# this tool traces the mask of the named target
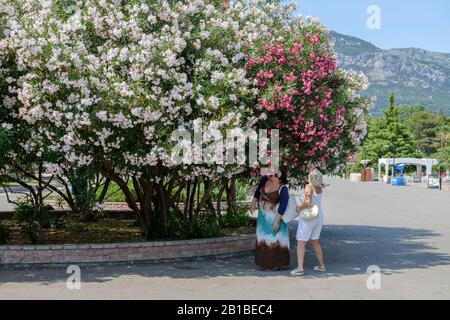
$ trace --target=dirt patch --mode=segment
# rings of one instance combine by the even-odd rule
[[[135,219],[101,219],[95,222],[81,222],[76,219],[66,217],[55,220],[56,224],[49,228],[43,229],[43,236],[44,244],[69,244],[98,243],[143,242],[145,239],[142,234],[141,230],[137,224]],[[26,224],[10,220],[3,220],[3,223],[8,229],[12,238],[8,242],[9,245],[16,245],[31,244],[25,230]],[[237,228],[225,228],[221,230],[220,236],[232,236],[255,233],[255,226],[251,224]],[[171,241],[176,239],[167,239]]]

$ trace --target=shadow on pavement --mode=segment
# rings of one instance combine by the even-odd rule
[[[375,265],[379,266],[384,274],[398,273],[406,269],[424,269],[436,266],[450,265],[450,256],[444,253],[440,253],[437,248],[432,246],[430,239],[441,236],[428,230],[405,228],[395,228],[349,225],[329,225],[324,227],[321,240],[328,269],[327,274],[315,274],[311,271],[316,262],[312,251],[308,249],[305,260],[305,269],[307,273],[306,279],[336,277],[365,274],[368,266]],[[176,279],[201,279],[219,277],[286,277],[290,274],[288,269],[277,272],[265,272],[255,267],[253,254],[228,258],[207,258],[184,261],[172,261],[131,265],[119,265],[81,266],[81,281],[95,283],[107,282],[122,276],[130,276],[154,278],[166,277]],[[67,266],[35,267],[27,269],[0,269],[0,288],[2,283],[27,283],[40,282],[44,285],[59,282],[65,282],[69,275],[65,272]],[[295,244],[293,240],[292,249],[291,269],[295,267],[296,260],[295,251]],[[291,235],[295,235],[295,225],[291,225]]]
[[[331,268],[333,275],[342,276],[357,273],[365,273],[368,266],[377,265],[387,274],[401,271],[407,269],[424,269],[436,266],[450,265],[450,255],[440,252],[432,245],[433,239],[441,235],[428,230],[420,229],[347,225],[329,225],[324,227],[322,242],[327,263]]]

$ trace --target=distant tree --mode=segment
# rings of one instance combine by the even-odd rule
[[[442,129],[438,134],[439,144],[439,148],[437,152],[434,156],[439,162],[442,167],[448,170],[450,170],[450,118],[449,116],[446,120],[446,125],[442,127]]]
[[[395,104],[395,98],[394,94],[391,94],[389,98],[389,107],[393,107]]]
[[[447,170],[450,170],[450,145],[447,145],[442,148],[441,147],[435,155],[435,158],[438,160],[441,167]]]
[[[370,119],[368,125],[368,135],[363,145],[360,149],[361,157],[371,160],[372,164],[377,164],[379,158],[419,157],[422,155],[415,149],[415,144],[405,125],[400,120],[398,107],[395,104],[395,99],[392,94],[389,101],[389,106],[384,113],[384,117]]]
[[[408,105],[402,104],[397,106],[399,114],[400,120],[404,124],[406,120],[411,117],[412,114],[419,111],[426,111],[426,109],[424,106],[420,105]]]
[[[435,114],[424,109],[425,110],[415,110],[404,122],[408,130],[415,142],[416,148],[426,156],[430,156],[435,153],[440,147],[440,142],[439,135],[443,130],[443,128],[446,124],[446,117],[442,114]]]

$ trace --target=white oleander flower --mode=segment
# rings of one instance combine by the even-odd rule
[[[215,96],[211,96],[208,100],[213,108],[216,109],[218,108],[220,104],[220,100],[216,97]]]

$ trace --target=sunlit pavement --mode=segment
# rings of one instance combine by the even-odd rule
[[[253,263],[253,257],[248,255],[240,257],[177,262],[166,262],[157,264],[86,266],[81,267],[81,290],[69,290],[66,285],[66,266],[49,268],[15,269],[0,269],[0,299],[24,298],[29,299],[203,299],[389,299],[450,299],[450,193],[420,188],[398,188],[376,183],[352,183],[334,179],[328,181],[332,185],[324,191],[324,205],[327,226],[323,230],[322,239],[328,270],[328,274],[316,274],[312,271],[315,261],[311,251],[306,256],[306,276],[302,278],[289,278],[289,270],[268,273],[258,270]],[[367,267],[375,265],[381,268],[380,289],[368,290],[367,285]],[[293,250],[292,268],[294,268],[295,250]],[[378,284],[372,281],[372,289]],[[295,223],[291,232],[295,234]]]
[[[0,212],[3,211],[10,211],[13,209],[13,205],[9,203],[8,203],[6,194],[1,192],[0,193]],[[17,197],[17,195],[11,195],[10,199],[16,199]]]

